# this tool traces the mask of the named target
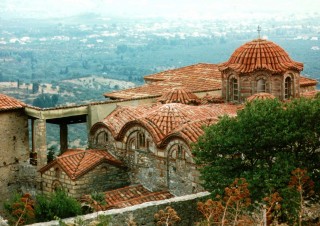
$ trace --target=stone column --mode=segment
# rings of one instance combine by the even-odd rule
[[[61,123],[60,126],[60,148],[61,154],[65,152],[66,150],[67,152],[68,146],[68,125],[65,123]]]
[[[44,119],[35,119],[33,125],[33,149],[37,154],[37,169],[39,169],[46,165],[47,163],[47,153],[46,134],[46,120]]]

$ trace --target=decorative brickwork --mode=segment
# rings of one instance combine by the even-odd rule
[[[295,98],[300,96],[300,87],[307,86],[315,86],[315,81],[300,76],[300,73],[303,69],[303,64],[292,60],[286,52],[281,47],[270,41],[259,39],[248,42],[236,49],[227,62],[220,64],[219,68],[222,75],[222,98],[227,101],[236,102],[243,102],[247,98],[257,93],[269,93],[281,100]]]

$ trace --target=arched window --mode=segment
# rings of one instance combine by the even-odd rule
[[[137,138],[133,137],[128,141],[128,145],[127,145],[129,150],[135,150],[136,148],[136,139]]]
[[[55,168],[55,177],[58,178],[60,177],[61,173],[60,169],[59,168]]]
[[[285,93],[284,92],[285,96],[285,99],[289,99],[292,95],[292,89],[291,91],[292,87],[292,81],[290,77],[287,77],[285,80],[285,91],[284,89]]]
[[[239,90],[238,85],[238,80],[235,78],[231,78],[230,82],[229,91],[230,100],[233,101],[237,101],[239,100],[238,91],[239,91],[238,88]]]
[[[266,80],[264,79],[259,79],[257,82],[257,93],[266,92]]]
[[[98,133],[96,137],[95,143],[98,145],[99,144],[106,144],[108,141],[108,135],[106,131],[102,131]]]
[[[146,145],[145,138],[145,134],[141,132],[139,132],[138,135],[138,148],[144,148]]]
[[[52,191],[56,191],[64,189],[63,188],[63,187],[60,181],[56,180],[52,183]]]

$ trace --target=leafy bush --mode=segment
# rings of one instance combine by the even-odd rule
[[[65,218],[76,216],[80,214],[81,214],[81,206],[79,202],[77,202],[77,200],[73,198],[68,196],[63,190],[57,190],[49,196],[43,195],[38,195],[36,198],[35,214],[38,222],[49,221],[54,219],[54,217]]]

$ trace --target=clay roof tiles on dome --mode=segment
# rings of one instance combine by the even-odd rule
[[[103,162],[109,163],[113,165],[122,167],[122,163],[105,150],[89,150],[71,149],[56,158],[56,159],[39,170],[42,174],[43,173],[48,170],[52,167],[56,165],[62,168],[65,173],[70,177],[70,179],[74,180],[80,177],[94,168]]]
[[[113,129],[114,123],[109,122],[110,129],[119,132],[115,135],[116,139],[121,139],[126,131],[133,125],[139,124],[144,127],[149,131],[157,145],[162,145],[162,143],[166,138],[174,133],[180,135],[183,133],[177,133],[182,126],[189,127],[190,125],[190,130],[187,128],[185,129],[185,133],[189,132],[196,131],[192,122],[197,121],[202,121],[206,123],[208,122],[205,120],[211,120],[220,116],[225,115],[236,116],[237,107],[236,105],[228,104],[220,104],[197,106],[188,105],[177,103],[172,103],[168,104],[160,105],[155,105],[145,110],[144,114],[137,114],[131,120],[124,124],[122,124],[122,128],[117,129]],[[191,136],[185,136],[187,142],[191,143],[195,141]],[[107,122],[110,116],[110,115],[103,120]],[[117,116],[119,117],[126,112],[123,112]],[[194,133],[197,138],[199,133]]]
[[[159,98],[158,99],[159,102],[163,104],[168,103],[176,103],[189,104],[193,104],[197,105],[200,103],[200,99],[197,96],[187,89],[180,87],[179,88],[175,88],[166,93],[165,93]]]
[[[146,76],[149,79],[156,78],[153,80],[158,81],[152,83],[143,85],[138,87],[104,94],[104,96],[114,99],[133,99],[145,97],[159,97],[166,92],[168,92],[174,88],[180,87],[184,87],[192,92],[200,92],[217,90],[221,90],[221,73],[218,68],[218,65],[214,64],[207,64],[202,63],[198,64],[192,65],[189,66],[167,71],[162,72],[157,74]]]
[[[219,117],[213,117],[211,118],[210,118],[202,120],[193,121],[186,124],[174,131],[173,132],[167,139],[170,139],[171,136],[177,136],[182,137],[182,138],[190,143],[192,143],[197,142],[198,138],[204,134],[204,127],[217,123],[219,119],[217,118]]]
[[[129,122],[135,120],[138,116],[142,116],[147,110],[151,108],[150,106],[146,106],[142,105],[137,107],[129,106],[117,106],[117,108],[106,117],[102,122],[105,125],[109,128],[114,137],[116,137],[124,125]]]
[[[257,93],[247,98],[246,100],[250,102],[256,100],[262,100],[271,99],[275,99],[275,96],[269,93],[259,92],[261,93]]]
[[[10,97],[6,95],[2,94],[0,94],[0,111],[4,111],[18,109],[24,108],[27,105],[22,102],[12,97]]]
[[[227,62],[220,64],[219,69],[222,71],[230,68],[240,73],[248,73],[258,69],[263,69],[268,70],[274,73],[282,73],[286,71],[291,69],[301,71],[303,70],[303,64],[292,60],[285,50],[276,44],[270,41],[262,39],[257,39],[246,43],[236,49]]]

